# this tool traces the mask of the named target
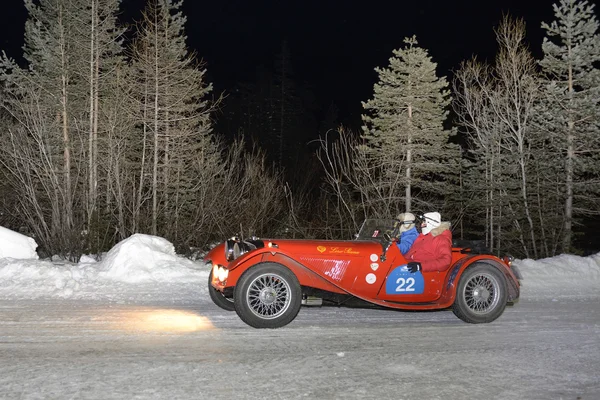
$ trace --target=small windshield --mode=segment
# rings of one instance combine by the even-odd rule
[[[357,240],[377,240],[382,241],[384,240],[383,235],[386,233],[392,237],[396,236],[396,231],[397,221],[393,219],[369,219],[365,220],[361,228],[357,237]]]

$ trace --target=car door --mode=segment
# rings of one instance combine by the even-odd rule
[[[383,300],[398,302],[431,302],[437,300],[441,295],[446,272],[425,272],[419,271],[415,273],[409,272],[406,266],[407,262],[400,253],[397,246],[393,245],[388,252],[389,262],[385,279],[376,298]]]
[[[363,257],[355,263],[346,275],[343,283],[349,290],[352,294],[367,300],[376,298],[385,282],[390,267],[398,256],[401,256],[395,244],[392,244],[393,248],[391,246],[392,251],[388,251],[382,259],[383,249],[381,243],[376,243],[376,246],[369,249],[369,251],[363,253]],[[396,251],[393,251],[395,247]]]

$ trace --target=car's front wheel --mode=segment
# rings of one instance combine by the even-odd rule
[[[219,291],[213,287],[211,283],[213,275],[212,270],[209,274],[208,281],[208,289],[210,297],[214,304],[223,309],[227,311],[234,311],[235,309],[234,303],[232,299],[226,297]]]
[[[302,293],[300,285],[294,273],[281,264],[268,262],[255,265],[242,274],[234,290],[234,303],[236,312],[243,321],[254,328],[278,328],[289,324],[297,315],[301,307]]]
[[[483,263],[475,263],[464,271],[459,281],[455,301],[453,305],[453,311],[456,316],[462,320],[469,323],[488,323],[493,321],[499,317],[504,311],[507,301],[507,286],[505,278],[501,272],[496,268],[490,265]]]

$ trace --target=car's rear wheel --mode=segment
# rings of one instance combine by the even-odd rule
[[[208,289],[210,297],[214,304],[223,309],[227,311],[234,311],[235,309],[233,299],[228,298],[224,296],[221,292],[214,288],[211,284],[213,274],[211,269],[211,272],[209,273],[208,282]]]
[[[499,317],[504,311],[507,301],[507,286],[505,278],[501,272],[493,266],[483,263],[475,263],[464,271],[459,281],[455,301],[453,305],[453,311],[456,316],[462,320],[469,323],[488,323],[493,321]]]
[[[268,262],[255,265],[242,274],[234,290],[234,303],[236,312],[243,321],[254,328],[278,328],[289,324],[297,315],[301,307],[302,295],[301,287],[294,273],[281,264]]]

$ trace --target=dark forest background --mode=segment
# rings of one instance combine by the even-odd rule
[[[365,217],[391,217],[408,210],[416,213],[437,210],[452,223],[454,238],[483,240],[492,251],[537,258],[568,252],[584,253],[598,250],[599,154],[598,110],[600,45],[596,9],[589,2],[565,0],[533,10],[517,2],[503,3],[504,16],[497,8],[467,2],[455,5],[426,2],[402,14],[331,2],[267,3],[260,9],[250,2],[230,1],[203,5],[190,1],[182,4],[167,0],[42,0],[13,8],[3,43],[6,52],[1,65],[2,97],[0,171],[0,224],[35,237],[43,253],[77,260],[82,253],[102,252],[136,231],[164,236],[186,254],[235,234],[303,238],[352,238]],[[367,33],[378,29],[378,38]]]

